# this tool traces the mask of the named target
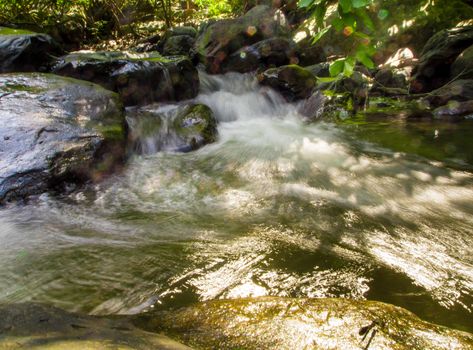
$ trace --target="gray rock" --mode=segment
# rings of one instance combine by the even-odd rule
[[[103,174],[111,171],[124,158],[125,134],[124,116],[119,96],[95,84],[43,73],[31,73],[15,74],[0,74],[0,202],[21,198],[57,187],[66,182],[81,182],[87,180],[98,180]]]
[[[473,335],[425,322],[407,310],[387,304],[371,301],[357,301],[345,299],[298,299],[270,297],[210,301],[174,311],[151,313],[142,316],[136,322],[150,331],[161,331],[186,343],[204,349],[366,349],[381,349],[413,350],[436,349],[471,349],[473,345]]]
[[[163,45],[162,51],[161,51],[163,55],[167,56],[184,55],[188,55],[195,42],[195,38],[188,35],[175,35],[166,39]]]
[[[131,109],[127,112],[127,119],[130,129],[129,139],[135,152],[145,154],[150,154],[162,151],[168,151],[187,152],[195,150],[205,145],[216,141],[218,133],[217,130],[217,122],[212,111],[208,106],[201,104],[190,104],[173,107],[154,105]]]
[[[254,71],[258,69],[268,68],[272,66],[276,67],[289,64],[294,61],[296,61],[296,56],[294,48],[294,43],[290,40],[285,38],[277,37],[276,38],[266,39],[249,46],[241,48],[241,49],[231,54],[227,59],[222,62],[221,70],[223,73],[233,71],[243,73]]]
[[[425,97],[424,100],[428,101],[433,107],[437,107],[445,105],[451,101],[457,101],[461,102],[464,101],[473,100],[473,79],[459,79],[461,80],[456,80],[432,92]]]
[[[319,77],[329,77],[330,75],[329,66],[330,68],[330,63],[328,62],[324,62],[322,63],[314,64],[309,66],[303,67],[307,70],[311,72],[314,76]]]
[[[451,101],[445,105],[438,108],[434,110],[434,116],[438,119],[445,119],[449,120],[454,119],[454,120],[458,119],[461,120],[465,116],[469,115],[473,115],[473,100],[461,102],[455,101]]]
[[[451,66],[456,59],[462,52],[473,44],[473,26],[465,26],[441,31],[434,35],[426,44],[420,56],[418,64],[414,70],[413,75],[413,80],[411,84],[411,90],[416,93],[421,92],[428,92],[437,89],[449,81],[451,76]]]
[[[298,111],[301,115],[305,117],[309,121],[313,121],[321,118],[324,113],[326,105],[328,101],[327,97],[320,91],[315,91],[310,97],[303,102]]]
[[[403,89],[407,90],[408,88],[407,76],[391,68],[383,68],[378,71],[375,75],[374,80],[374,87]]]
[[[162,101],[178,101],[192,98],[197,95],[199,88],[198,72],[188,58],[182,56],[176,57],[162,57],[158,53],[136,54],[131,54],[124,52],[82,52],[78,51],[60,58],[53,71],[57,74],[94,82],[101,85],[107,89],[118,92],[126,105],[142,105]]]
[[[289,101],[295,101],[301,99],[308,98],[312,93],[317,83],[316,79],[311,72],[297,65],[288,65],[269,69],[262,73],[258,76],[259,84],[269,86],[279,92]]]
[[[36,33],[29,31],[0,27],[0,73],[13,72],[22,72],[47,71],[50,67],[54,60],[54,56],[58,56],[62,54],[62,50],[59,46],[49,35]]]
[[[197,39],[194,50],[199,60],[205,65],[208,72],[213,73],[221,73],[223,66],[230,55],[246,46],[252,45],[262,40],[268,39],[279,36],[284,36],[287,32],[287,27],[284,16],[281,12],[276,13],[273,9],[264,5],[260,5],[253,8],[243,16],[235,19],[228,19],[219,21],[206,27]]]
[[[146,350],[150,349],[163,350],[189,350],[190,348],[174,341],[168,337],[139,330],[123,318],[107,318],[82,315],[67,312],[60,309],[39,304],[27,303],[22,304],[0,305],[0,330],[2,334],[0,338],[0,349],[66,349],[71,350],[78,349],[139,349]]]

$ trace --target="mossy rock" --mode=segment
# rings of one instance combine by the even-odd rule
[[[187,100],[196,96],[199,89],[199,82],[198,73],[189,58],[183,56],[165,57],[156,52],[148,53],[133,53],[116,51],[104,52],[90,52],[78,51],[59,58],[55,66],[53,72],[57,74],[93,82],[99,84],[108,89],[119,93],[126,106],[150,104],[154,102]]]
[[[3,27],[0,27],[0,73],[17,72],[29,72],[40,71],[44,72],[50,69],[54,60],[54,56],[58,56],[63,53],[60,47],[49,35],[33,32],[26,30]]]
[[[38,73],[12,73],[0,75],[0,137],[2,141],[0,152],[0,202],[25,197],[43,192],[52,188],[60,188],[64,182],[81,182],[89,180],[99,180],[104,174],[110,172],[121,163],[125,154],[124,150],[126,138],[123,108],[118,95],[95,84],[50,74]]]
[[[130,146],[136,153],[149,154],[161,151],[187,152],[195,150],[205,145],[216,141],[218,136],[217,123],[212,111],[208,106],[201,104],[189,104],[178,106],[171,106],[167,109],[157,105],[151,105],[136,109],[129,109],[127,113],[127,119],[130,131],[129,136]]]
[[[457,58],[462,52],[473,44],[473,26],[466,26],[464,27],[457,27],[440,31],[430,38],[426,44],[420,56],[419,61],[414,70],[411,85],[411,90],[416,93],[425,92],[429,92],[439,88],[451,80],[452,69],[452,65]]]
[[[317,83],[315,76],[308,70],[296,65],[287,65],[276,68],[272,68],[265,71],[258,76],[259,84],[269,86],[282,94],[287,100],[292,101],[307,98],[311,95]]]
[[[252,45],[262,40],[268,39],[280,36],[285,36],[289,33],[282,13],[276,13],[271,7],[264,5],[259,5],[254,7],[243,16],[233,19],[227,19],[221,20],[206,26],[198,37],[195,44],[195,51],[200,62],[204,64],[208,72],[213,73],[223,73],[222,69],[226,63],[231,54],[241,49],[246,46]]]
[[[414,350],[437,349],[471,349],[473,345],[473,335],[425,322],[407,310],[387,304],[371,301],[357,301],[345,299],[299,299],[271,297],[230,300],[212,301],[177,310],[165,312],[151,312],[138,317],[135,321],[139,326],[151,331],[160,331],[180,340],[184,343],[199,349],[330,349],[377,349]]]
[[[173,123],[176,131],[190,150],[195,150],[207,144],[215,142],[217,138],[217,122],[212,111],[208,106],[201,104],[195,104],[187,107],[179,113]]]

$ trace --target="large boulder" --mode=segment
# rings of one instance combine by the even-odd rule
[[[466,101],[473,100],[473,79],[460,79],[451,82],[432,92],[427,95],[424,100],[428,102],[431,106],[436,107],[444,105],[452,101],[456,101],[461,102]]]
[[[195,42],[195,38],[188,35],[175,35],[168,38],[164,41],[163,46],[161,53],[165,56],[185,55],[189,55],[189,53],[193,46]]]
[[[141,316],[136,322],[150,331],[159,331],[201,349],[376,349],[380,350],[469,349],[473,348],[473,335],[428,323],[406,310],[395,306],[373,301],[357,301],[345,299],[298,299],[270,297],[230,300],[221,300],[202,303],[189,307],[167,312],[150,312]]]
[[[223,73],[232,71],[236,72],[245,73],[257,70],[261,68],[267,68],[272,66],[276,67],[293,63],[297,60],[293,42],[292,40],[280,37],[276,37],[274,38],[266,39],[249,46],[244,47],[231,54],[228,58],[222,62],[221,69]]]
[[[183,26],[179,27],[175,27],[167,30],[162,37],[159,34],[151,36],[140,41],[135,51],[142,52],[147,52],[158,51],[165,56],[184,55],[189,55],[192,48],[195,42],[197,34],[197,30],[193,27],[187,26]]]
[[[192,98],[197,95],[199,88],[199,79],[197,71],[189,59],[182,56],[164,58],[157,53],[137,54],[132,54],[125,52],[95,52],[79,51],[60,58],[53,71],[57,74],[94,82],[101,85],[107,89],[118,92],[127,106],[148,104],[153,102],[168,101],[178,101]]]
[[[473,26],[465,26],[441,31],[432,37],[425,45],[413,74],[413,79],[411,85],[411,90],[416,93],[423,92],[428,92],[436,89],[448,82],[451,78],[451,66],[457,58],[462,52],[473,44]]]
[[[22,72],[45,71],[49,69],[55,58],[54,56],[58,56],[62,54],[61,48],[49,35],[36,33],[29,31],[0,27],[0,73],[13,72]]]
[[[451,70],[451,78],[456,79],[460,78],[463,79],[473,79],[473,44],[459,55],[452,65]]]
[[[309,71],[297,65],[287,65],[276,68],[272,68],[265,71],[258,76],[259,83],[262,85],[268,86],[279,92],[289,101],[295,101],[301,99],[308,98],[312,93],[317,83],[315,76]]]
[[[27,303],[22,304],[0,305],[0,329],[3,335],[0,339],[0,348],[13,350],[18,349],[68,349],[72,350],[87,349],[124,349],[146,350],[150,349],[163,350],[190,350],[190,348],[174,341],[162,335],[146,332],[138,329],[129,322],[122,318],[104,318],[70,313],[60,309],[39,304]]]
[[[130,130],[129,139],[135,152],[145,154],[150,154],[162,151],[168,151],[187,152],[195,150],[205,145],[216,141],[217,137],[217,122],[212,111],[208,106],[201,104],[188,104],[177,106],[166,106],[152,105],[139,108],[129,109],[127,113],[127,119]]]
[[[183,55],[189,55],[191,50],[193,47],[196,40],[197,35],[197,31],[195,28],[188,26],[183,26],[181,27],[175,27],[170,29],[166,31],[158,45],[158,49],[162,54],[166,56]]]
[[[102,175],[113,170],[114,166],[120,164],[125,154],[124,150],[126,142],[124,114],[118,95],[99,86],[91,83],[44,73],[0,74],[0,203],[6,201],[40,193],[52,188],[57,188],[66,182],[80,182],[88,180],[99,180]]]
[[[199,60],[205,65],[207,70],[211,73],[221,73],[223,66],[232,54],[246,46],[250,46],[262,40],[285,35],[287,31],[287,26],[284,16],[281,11],[276,11],[265,5],[260,5],[253,8],[243,16],[235,19],[230,19],[222,20],[210,25],[201,33],[197,39],[194,50]]]

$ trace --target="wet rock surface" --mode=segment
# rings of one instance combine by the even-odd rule
[[[180,350],[191,349],[164,336],[141,331],[123,318],[102,318],[70,313],[60,309],[39,304],[29,303],[22,304],[0,305],[0,334],[0,349],[110,349],[135,349]]]
[[[217,122],[212,111],[208,106],[201,104],[188,104],[186,105],[162,107],[158,105],[147,106],[137,109],[130,109],[127,114],[127,120],[130,127],[130,133],[129,137],[132,149],[136,152],[142,154],[150,154],[162,151],[189,152],[197,149],[205,145],[216,141],[218,133],[217,130]]]
[[[117,95],[94,84],[44,73],[17,73],[0,75],[0,202],[36,194],[61,185],[64,181],[71,182],[99,179],[103,173],[111,171],[124,157],[125,131],[124,116],[121,103]]]
[[[279,92],[289,101],[293,101],[310,97],[317,83],[315,76],[309,71],[297,65],[289,65],[276,68],[268,69],[257,77],[261,85],[269,86]]]
[[[399,349],[413,350],[418,349],[470,349],[473,345],[473,335],[424,322],[407,310],[384,303],[369,301],[356,301],[345,299],[299,299],[268,297],[206,302],[174,311],[144,314],[134,321],[149,330],[160,331],[176,337],[185,343],[200,349]]]
[[[199,87],[199,80],[197,71],[190,60],[183,56],[169,57],[165,58],[156,53],[144,54],[132,54],[124,52],[75,52],[60,58],[54,69],[54,73],[75,78],[94,82],[108,89],[119,93],[125,105],[143,105],[155,102],[166,101],[178,101],[192,98],[197,95]]]
[[[45,71],[49,69],[55,58],[54,56],[62,55],[62,51],[58,44],[48,35],[22,30],[18,30],[4,27],[0,27],[0,73],[15,72],[22,72]]]
[[[198,37],[194,49],[199,59],[210,73],[221,73],[230,55],[246,46],[249,46],[263,40],[285,35],[287,30],[284,15],[279,12],[277,13],[269,7],[264,5],[260,5],[253,8],[243,16],[238,18],[219,21],[208,26]]]

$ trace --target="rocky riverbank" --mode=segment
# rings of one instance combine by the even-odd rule
[[[403,350],[446,349],[470,349],[473,345],[473,335],[424,322],[411,313],[401,308],[378,302],[354,301],[343,299],[300,299],[265,297],[215,301],[198,304],[185,308],[163,312],[150,312],[135,316],[93,317],[66,312],[60,309],[36,304],[14,304],[0,307],[0,329],[2,333],[0,340],[0,349],[20,349],[25,348],[46,349],[80,349],[86,347],[92,349],[167,349],[171,350],[190,349],[186,344],[195,349],[394,349]],[[180,343],[171,339],[178,339]]]

